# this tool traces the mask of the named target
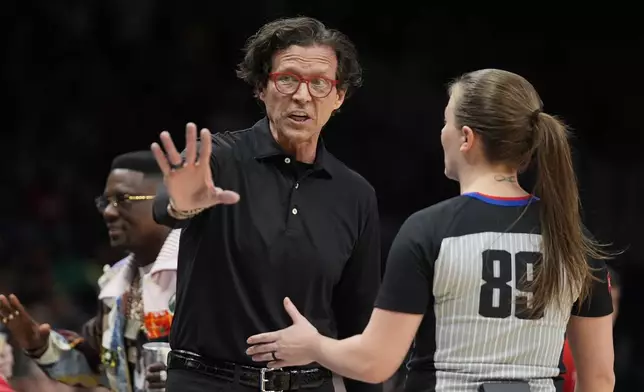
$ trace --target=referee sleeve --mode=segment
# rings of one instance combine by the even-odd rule
[[[606,263],[601,260],[591,260],[589,263],[593,271],[594,279],[592,284],[591,291],[587,299],[581,304],[578,299],[574,304],[571,313],[572,316],[587,317],[601,317],[609,315],[613,312],[610,279],[610,275]]]
[[[424,314],[426,310],[432,294],[433,270],[433,261],[429,257],[431,253],[430,231],[427,226],[432,222],[427,222],[424,215],[416,213],[409,218],[402,226],[392,244],[386,264],[384,278],[374,307],[386,310],[411,314]]]

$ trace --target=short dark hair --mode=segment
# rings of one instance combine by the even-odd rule
[[[346,91],[348,96],[352,90],[361,86],[362,82],[362,69],[359,63],[357,51],[354,45],[347,36],[337,30],[327,28],[321,21],[309,17],[297,17],[280,19],[270,22],[261,27],[258,32],[249,38],[244,48],[244,60],[238,65],[237,76],[252,86],[257,92],[266,87],[271,70],[273,57],[277,52],[294,45],[302,46],[327,45],[334,49],[337,57],[338,65],[336,78],[339,82],[338,89]]]
[[[139,151],[128,152],[118,156],[113,159],[110,170],[120,169],[124,169],[141,172],[146,177],[161,177],[162,173],[151,151],[145,150]]]

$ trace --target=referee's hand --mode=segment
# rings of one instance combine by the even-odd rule
[[[235,192],[221,189],[215,186],[210,166],[210,162],[212,150],[212,137],[208,129],[202,129],[200,136],[202,141],[198,148],[196,124],[188,123],[186,127],[186,147],[183,159],[176,147],[168,131],[161,132],[160,138],[165,154],[158,143],[152,143],[151,149],[160,168],[164,175],[164,181],[173,207],[179,211],[189,211],[208,208],[218,204],[233,204],[238,202],[240,196]]]
[[[303,316],[300,313],[289,298],[284,298],[284,305],[285,309],[291,318],[293,323],[290,327],[277,331],[259,334],[248,338],[247,343],[252,346],[246,350],[246,354],[252,356],[253,361],[258,362],[268,362],[267,367],[272,368],[276,368],[306,365],[315,361],[316,354],[319,352],[322,337],[314,326]]]

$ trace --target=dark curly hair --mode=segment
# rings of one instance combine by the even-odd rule
[[[310,17],[296,17],[275,20],[266,24],[260,28],[258,32],[249,38],[244,48],[244,60],[238,65],[237,76],[252,86],[256,92],[265,88],[271,71],[273,57],[276,53],[293,45],[303,46],[326,45],[334,49],[337,57],[338,65],[336,78],[339,82],[338,89],[346,91],[348,96],[352,90],[362,86],[362,69],[359,63],[356,48],[346,35],[337,30],[327,28],[322,22]]]

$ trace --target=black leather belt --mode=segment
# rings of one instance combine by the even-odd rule
[[[333,377],[329,370],[319,368],[286,370],[278,369],[258,368],[221,361],[212,361],[198,355],[182,351],[178,352],[173,350],[168,354],[168,369],[180,369],[190,371],[196,371],[225,381],[234,382],[247,386],[257,388],[261,391],[269,392],[278,391],[291,391],[302,389],[318,388]]]

